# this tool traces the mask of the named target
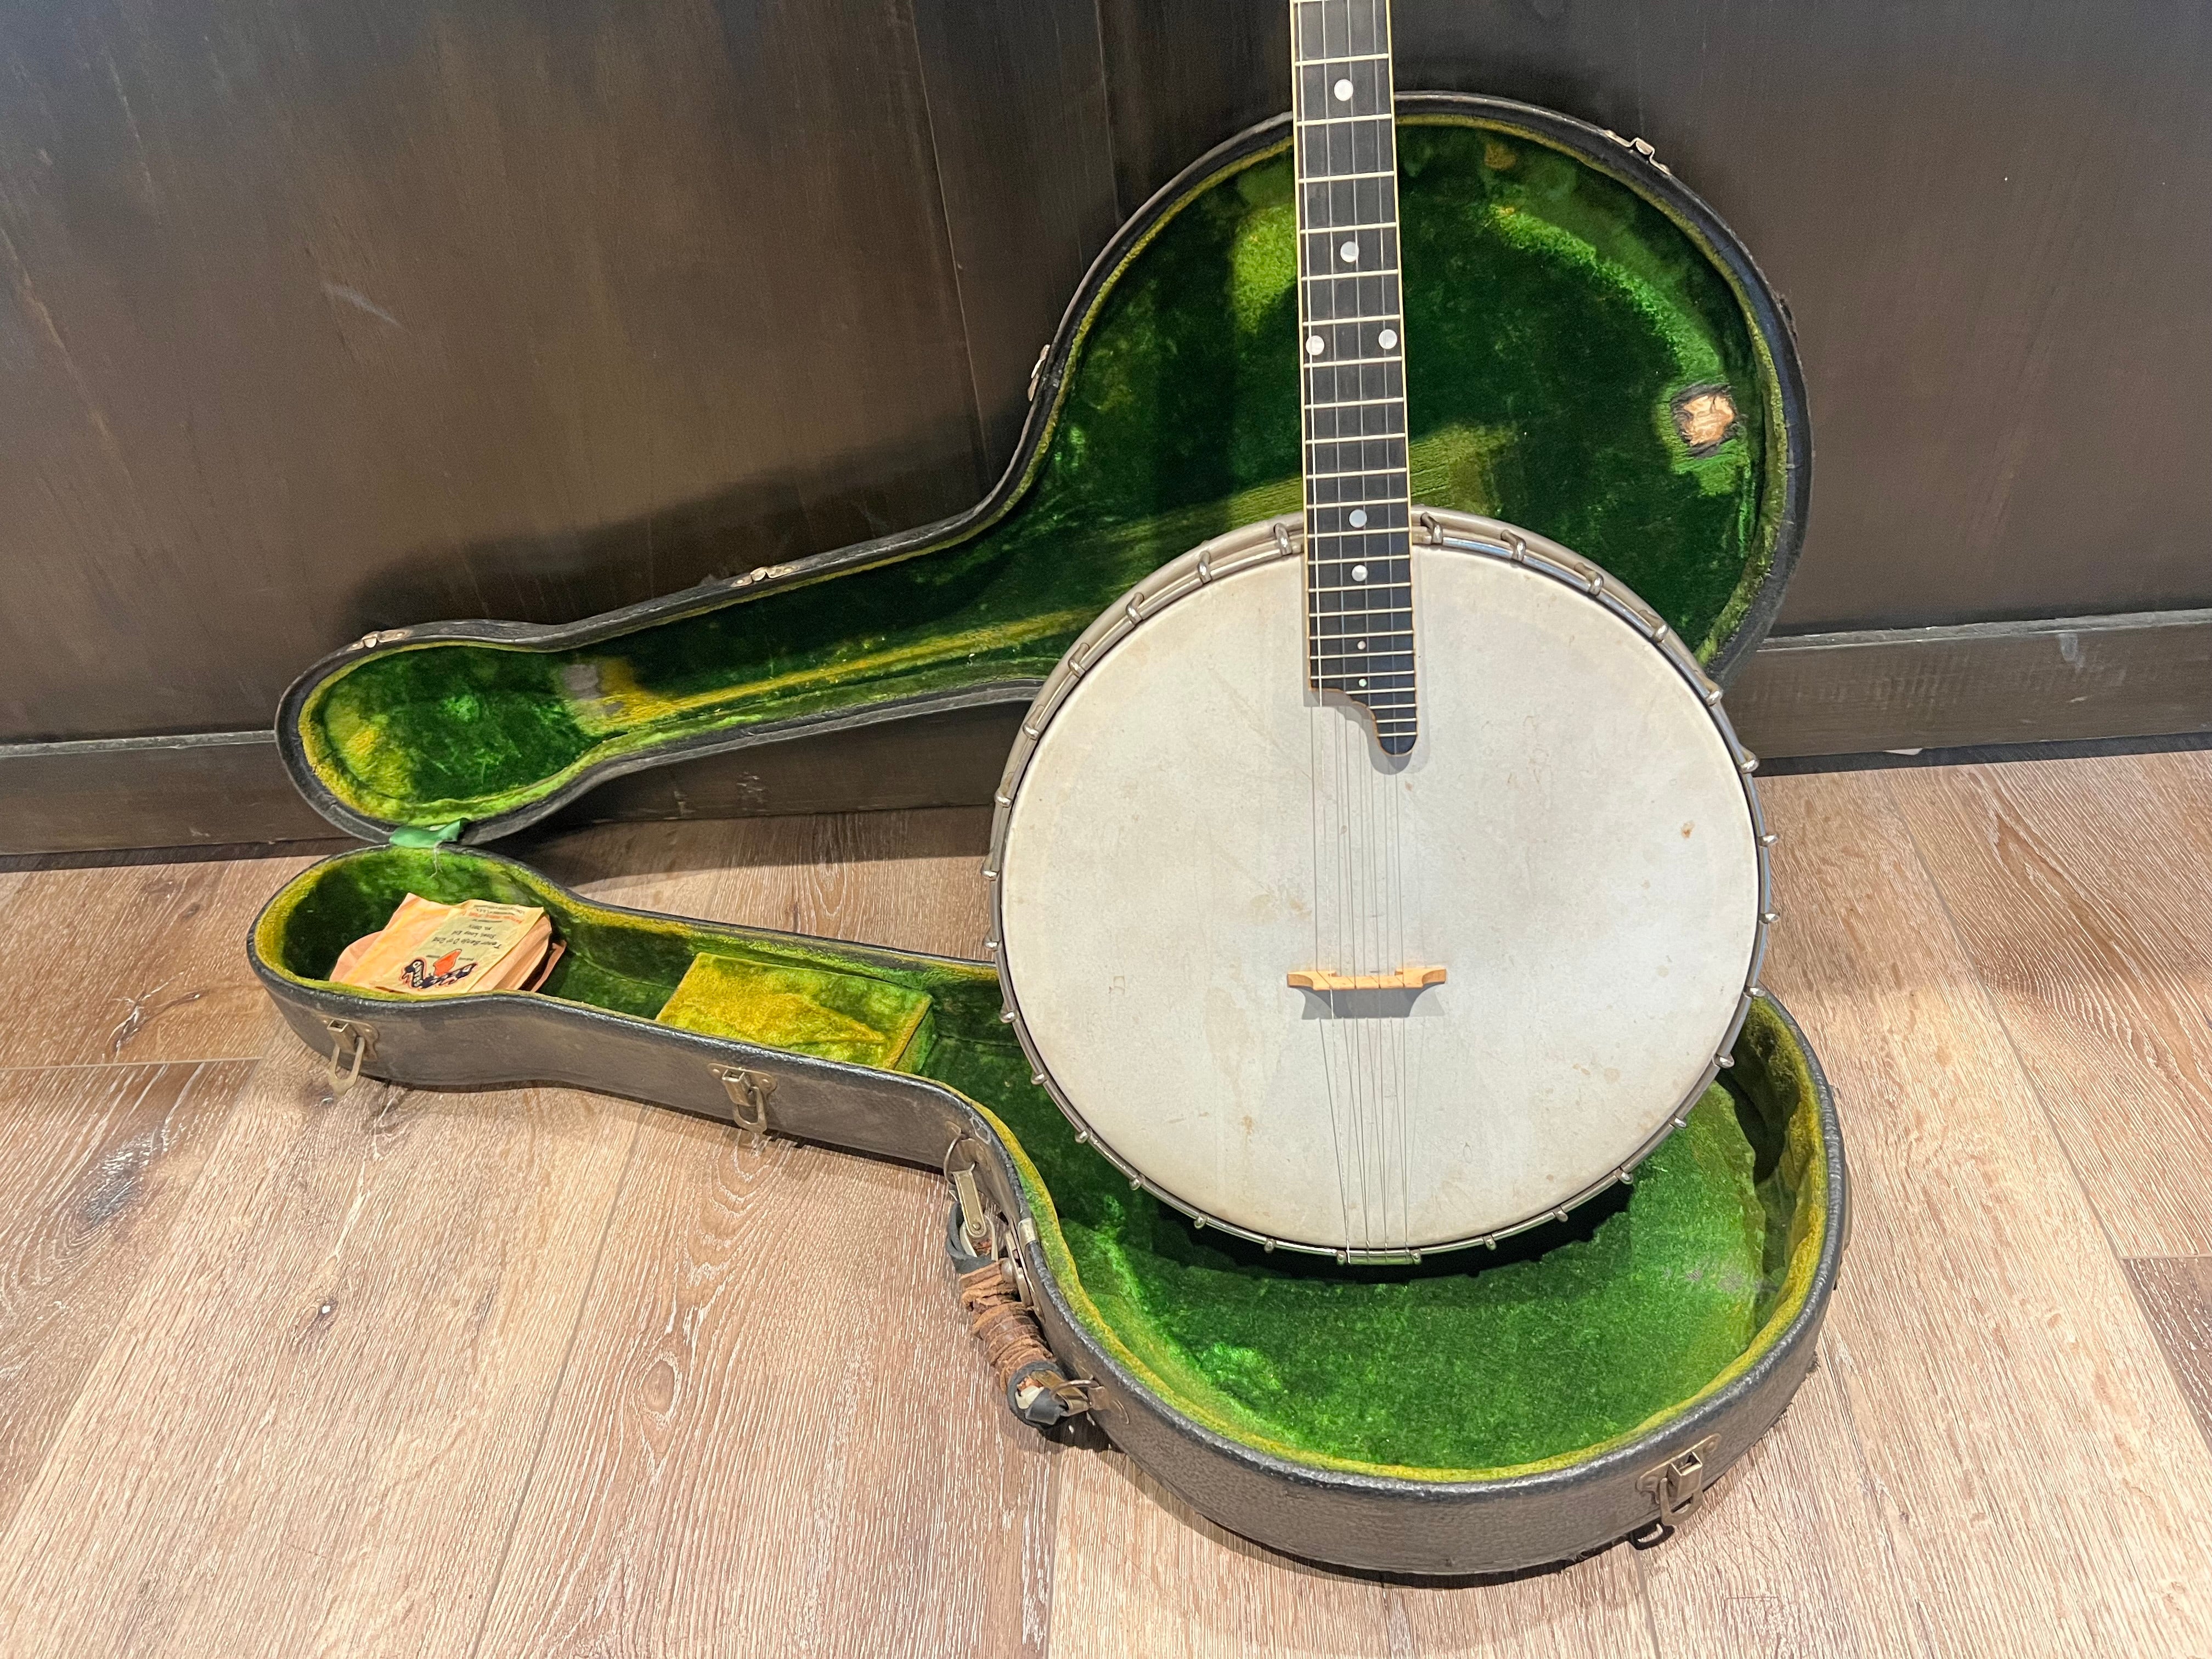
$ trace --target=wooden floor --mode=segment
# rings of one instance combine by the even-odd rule
[[[1673,1540],[1506,1583],[1439,1588],[1328,1574],[1223,1535],[1115,1455],[1054,1449],[1009,1420],[956,1321],[933,1175],[734,1133],[676,1114],[560,1090],[422,1095],[368,1084],[328,1104],[321,1066],[280,1026],[240,957],[247,920],[302,859],[0,873],[0,1651],[10,1656],[1297,1654],[2212,1656],[2212,755],[2184,753],[1772,779],[1784,921],[1769,976],[1818,1045],[1837,1085],[1858,1200],[1856,1231],[1814,1375],[1784,1421]],[[532,850],[555,876],[618,902],[970,955],[983,935],[980,815],[952,813],[615,828]]]

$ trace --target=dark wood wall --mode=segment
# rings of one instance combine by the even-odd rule
[[[947,514],[975,498],[1012,448],[1029,370],[1079,272],[1121,216],[1200,149],[1287,103],[1284,7],[1268,0],[48,0],[0,10],[0,742],[252,728],[306,660],[372,628],[441,617],[574,617],[738,568]],[[1803,339],[1819,449],[1813,529],[1784,626],[1802,630],[2206,605],[2212,592],[2212,9],[2189,0],[1398,0],[1403,85],[1498,91],[1639,135],[1737,226],[1790,303]]]

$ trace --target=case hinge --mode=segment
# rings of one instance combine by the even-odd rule
[[[979,1178],[976,1144],[957,1136],[947,1149],[944,1167],[954,1195],[946,1225],[946,1247],[958,1277],[959,1299],[1012,1413],[1040,1430],[1092,1409],[1094,1380],[1072,1376],[1045,1340],[1023,1253],[1039,1241],[1033,1219],[997,1214]]]
[[[1641,137],[1625,137],[1610,129],[1605,129],[1605,136],[1621,147],[1638,155],[1662,173],[1672,178],[1671,169],[1657,160],[1654,148],[1648,141]]]
[[[777,1085],[777,1079],[771,1074],[746,1068],[716,1065],[709,1069],[722,1082],[732,1109],[733,1119],[739,1129],[751,1135],[757,1143],[766,1139],[769,1133],[768,1103]]]
[[[1657,1515],[1631,1537],[1631,1542],[1643,1547],[1660,1541],[1696,1510],[1705,1492],[1711,1457],[1717,1447],[1719,1436],[1709,1435],[1680,1454],[1647,1470],[1638,1478],[1638,1489],[1653,1498]]]

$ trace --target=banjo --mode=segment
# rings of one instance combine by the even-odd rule
[[[1771,910],[1765,836],[1745,753],[1719,708],[1720,691],[1658,616],[1594,565],[1534,532],[1411,502],[1388,0],[1291,0],[1304,512],[1223,535],[1159,568],[1090,627],[1045,682],[1008,760],[988,863],[1004,1005],[1042,1086],[1128,1179],[1206,1224],[1277,1247],[1376,1261],[1483,1243],[1556,1217],[1632,1172],[1685,1117],[1722,1066],[1753,997]]]

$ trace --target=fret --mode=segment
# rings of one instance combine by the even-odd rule
[[[1307,477],[1319,477],[1350,473],[1405,472],[1408,468],[1403,438],[1356,436],[1307,440]]]
[[[1301,254],[1322,267],[1301,270],[1303,279],[1370,274],[1398,274],[1395,228],[1382,223],[1359,226],[1315,227],[1302,233]]]
[[[1408,493],[1404,487],[1408,470],[1404,461],[1387,461],[1346,466],[1326,466],[1311,462],[1306,477],[1315,481],[1352,478],[1386,482],[1395,477],[1401,483],[1397,493],[1401,497]],[[1356,459],[1339,456],[1339,460]]]
[[[1341,508],[1363,512],[1370,520],[1341,534],[1402,528],[1403,512],[1389,513],[1393,506],[1403,509],[1410,498],[1404,473],[1353,473],[1334,475],[1334,481],[1316,493],[1309,505],[1315,510]]]
[[[1402,434],[1395,433],[1359,434],[1348,431],[1335,434],[1322,434],[1309,441],[1316,448],[1323,446],[1340,451],[1358,450],[1358,456],[1341,452],[1334,458],[1337,465],[1333,470],[1348,470],[1344,464],[1357,458],[1360,470],[1371,472],[1407,470],[1407,464],[1395,450],[1381,459],[1367,459],[1368,447],[1404,441]],[[1310,459],[1311,464],[1319,465],[1318,459]]]
[[[1354,469],[1324,471],[1309,470],[1304,476],[1310,482],[1327,479],[1351,477],[1370,478],[1388,478],[1394,476],[1403,477],[1404,469],[1361,467]]]
[[[1317,122],[1302,125],[1297,136],[1299,177],[1309,181],[1386,169],[1395,160],[1394,137],[1389,118],[1377,116]]]
[[[1401,395],[1344,399],[1316,400],[1310,402],[1305,406],[1310,410],[1376,406],[1400,406],[1405,402]]]
[[[1340,543],[1356,541],[1362,545],[1342,548],[1343,556],[1362,560],[1396,554],[1397,549],[1379,544],[1381,538],[1402,534],[1407,528],[1408,495],[1401,487],[1371,500],[1355,498],[1313,501],[1309,507],[1310,532],[1313,537],[1334,538]],[[1361,522],[1344,524],[1315,521],[1328,520],[1334,514],[1348,520],[1356,515]],[[1316,548],[1316,556],[1324,556],[1328,550]]]
[[[1401,319],[1395,312],[1367,315],[1315,319],[1314,322],[1342,325],[1383,324],[1396,327],[1401,325]]]
[[[1395,226],[1396,191],[1394,181],[1380,176],[1361,175],[1339,179],[1310,179],[1301,185],[1303,213],[1299,222],[1308,233],[1390,228]]]
[[[1379,0],[1354,4],[1354,0],[1297,0],[1292,8],[1293,52],[1310,56],[1334,52],[1387,50],[1389,44],[1387,11]]]
[[[1310,367],[1305,371],[1305,395],[1316,404],[1328,404],[1345,400],[1346,393],[1353,400],[1370,402],[1403,402],[1401,364],[1395,359],[1387,362]]]
[[[1396,303],[1397,273],[1367,273],[1358,276],[1319,274],[1301,278],[1305,319],[1309,325],[1402,313]],[[1341,308],[1348,313],[1341,319],[1334,314]]]
[[[1310,320],[1333,320],[1340,311],[1351,317],[1401,312],[1397,272],[1367,272],[1353,274],[1315,273],[1299,277],[1305,316]]]

